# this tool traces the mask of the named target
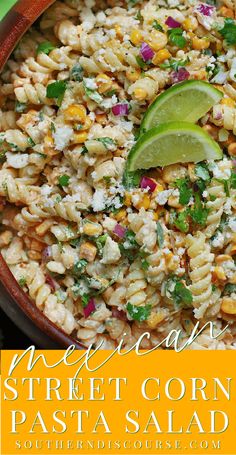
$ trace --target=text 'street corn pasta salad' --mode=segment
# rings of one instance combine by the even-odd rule
[[[198,320],[201,326],[211,320],[219,331],[229,324],[221,339],[212,340],[207,330],[191,345],[190,349],[236,349],[236,37],[235,2],[227,0],[219,4],[177,0],[121,1],[66,0],[56,2],[21,40],[2,73],[0,83],[0,171],[1,221],[0,244],[2,254],[19,284],[48,318],[86,346],[96,346],[103,341],[103,349],[114,349],[123,337],[126,350],[145,332],[150,332],[150,340],[145,339],[142,348],[154,347],[174,329],[182,331],[184,341]],[[147,134],[152,138],[158,111],[151,121],[147,111],[156,98],[172,87],[178,92],[190,80],[207,82],[206,94],[213,102],[202,112],[203,98],[193,92],[170,102],[164,126],[168,139],[151,147],[152,156],[162,155],[162,166],[142,166],[146,153],[142,152],[135,167],[129,170],[127,157]],[[180,121],[174,137],[167,124],[174,111],[174,121]],[[179,157],[178,140],[185,144],[185,159]],[[200,155],[196,137],[205,148],[205,155]],[[188,122],[183,141],[181,121]],[[209,146],[207,141],[212,144],[213,155],[209,155]],[[161,123],[164,113],[158,117]]]

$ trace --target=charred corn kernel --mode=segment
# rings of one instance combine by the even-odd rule
[[[156,314],[155,312],[151,312],[150,316],[148,317],[147,324],[150,329],[155,329],[157,325],[165,319],[166,315],[166,313],[165,312],[160,310]]]
[[[85,132],[81,132],[77,133],[74,133],[73,138],[73,143],[77,144],[81,144],[85,142],[87,140],[88,134]]]
[[[225,17],[231,18],[234,19],[234,14],[233,10],[224,6],[222,6],[219,11],[222,16]]]
[[[84,124],[82,125],[81,130],[82,131],[89,130],[92,125],[92,120],[87,116]]]
[[[130,207],[132,202],[132,198],[130,194],[127,192],[125,194],[124,201],[124,205],[127,205],[125,206]]]
[[[229,146],[228,148],[228,152],[230,156],[236,156],[236,142],[232,142]]]
[[[222,301],[221,308],[222,311],[227,314],[232,314],[232,315],[236,314],[236,300],[235,300],[230,297],[223,297]]]
[[[195,36],[192,39],[192,46],[194,50],[202,50],[207,49],[210,45],[210,41],[206,39],[202,38],[197,38],[199,37]]]
[[[147,94],[146,90],[140,88],[136,88],[134,91],[134,96],[136,100],[141,101],[146,99],[147,95]]]
[[[159,213],[156,211],[157,212],[153,212],[153,219],[154,221],[158,221],[159,217]]]
[[[144,208],[146,211],[149,208],[150,204],[150,197],[146,192],[140,199],[137,203],[133,204],[135,207],[135,208],[139,209]]]
[[[107,119],[106,114],[97,114],[96,117],[96,122],[102,125],[105,125],[107,123]]]
[[[64,114],[65,120],[70,121],[78,122],[80,123],[84,123],[86,119],[86,110],[85,106],[81,105],[75,105],[75,104],[70,106],[65,110]]]
[[[226,254],[223,254],[216,256],[215,261],[217,264],[222,264],[222,263],[227,261],[231,261],[231,259],[232,259],[230,255]]]
[[[126,216],[127,213],[125,209],[122,209],[118,211],[114,216],[114,218],[118,221],[119,221],[123,220]]]
[[[83,232],[85,235],[92,236],[101,235],[103,231],[103,229],[101,225],[97,223],[94,223],[89,221],[85,221],[83,225]]]
[[[44,143],[46,147],[50,147],[53,146],[54,143],[51,133],[49,133],[45,136],[44,141]]]
[[[79,253],[80,257],[81,258],[85,259],[89,262],[93,262],[96,256],[97,250],[96,246],[89,242],[85,242],[81,244]]]
[[[120,25],[116,24],[115,23],[114,29],[115,27],[116,36],[121,39],[123,38],[123,33]]]
[[[140,69],[136,69],[132,68],[126,71],[126,76],[128,80],[132,82],[136,82],[140,77],[141,71]]]
[[[156,183],[156,187],[154,191],[155,195],[156,194],[164,190],[164,189],[163,185],[159,184],[160,183]]]
[[[183,22],[182,25],[184,29],[184,30],[188,31],[192,31],[196,30],[198,26],[198,22],[196,18],[194,17],[190,18],[186,18]]]
[[[157,52],[158,51],[166,46],[168,39],[167,40],[167,35],[159,31],[155,30],[153,30],[150,34],[148,41],[147,41],[149,45],[153,50]]]
[[[170,52],[166,49],[160,49],[155,55],[152,60],[152,63],[155,65],[157,65],[163,62],[171,57],[171,56]]]
[[[221,100],[221,104],[225,105],[229,107],[235,107],[235,101],[231,98],[224,98]]]
[[[132,30],[130,37],[130,42],[131,40],[132,44],[137,45],[141,43],[142,39],[142,34],[140,30],[139,30],[133,29],[135,30]]]
[[[110,77],[108,75],[101,73],[96,77],[96,81],[98,86],[98,92],[102,94],[110,90],[112,85],[112,81]]]
[[[216,266],[214,270],[214,274],[217,279],[222,280],[226,280],[226,276],[223,268],[218,266]]]

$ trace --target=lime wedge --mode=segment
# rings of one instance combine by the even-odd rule
[[[161,167],[180,162],[197,162],[205,160],[217,160],[222,158],[222,151],[218,144],[199,126],[185,122],[170,122],[172,123],[163,124],[156,127],[143,134],[131,150],[128,156],[127,165],[127,171],[133,171],[140,169],[148,169],[154,167],[161,166]]]
[[[201,81],[190,80],[175,85],[168,89],[156,98],[156,99],[150,106],[144,116],[141,126],[141,132],[144,132],[160,124],[175,121],[186,121],[191,123],[195,123],[209,111],[212,107],[214,105],[219,102],[223,95],[221,91],[218,90],[209,83]]]

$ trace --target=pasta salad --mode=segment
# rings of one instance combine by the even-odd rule
[[[221,330],[228,324],[227,330],[216,340],[211,339],[208,328],[191,344],[190,349],[236,349],[236,128],[236,40],[235,3],[230,0],[215,5],[214,0],[204,3],[193,0],[151,0],[147,1],[125,0],[67,0],[55,2],[21,40],[1,74],[0,83],[0,190],[1,222],[0,241],[1,253],[19,284],[48,318],[87,347],[102,345],[102,349],[114,349],[122,338],[126,350],[146,331],[151,337],[142,341],[142,348],[150,348],[161,342],[171,330],[181,330],[183,344],[197,321],[202,328],[207,321],[212,321],[216,330]],[[155,98],[172,86],[186,80],[206,81],[222,93],[222,98],[198,121],[198,125],[217,142],[223,153],[222,159],[172,164],[126,173],[127,156],[137,140],[144,115]]]

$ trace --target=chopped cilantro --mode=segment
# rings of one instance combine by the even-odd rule
[[[135,17],[135,19],[139,21],[140,22],[144,21],[143,20],[143,15],[142,17],[141,12],[139,9]]]
[[[51,42],[47,41],[40,43],[37,48],[36,52],[37,56],[39,53],[43,53],[48,55],[50,52],[56,48]]]
[[[147,64],[148,63],[144,61],[140,56],[136,56],[136,60],[138,64],[141,69],[146,69]]]
[[[0,163],[4,163],[6,160],[6,152],[7,152],[5,149],[4,151],[0,151]]]
[[[25,277],[21,277],[18,281],[18,283],[20,287],[24,287],[26,284],[26,278]]]
[[[114,140],[109,137],[103,137],[95,139],[99,142],[100,142],[104,145],[106,149],[111,150],[109,149],[114,149],[114,148],[116,145]]]
[[[142,260],[141,258],[141,266],[144,271],[148,270],[150,264],[149,263],[147,260],[143,258]]]
[[[140,248],[139,244],[136,242],[135,237],[135,233],[131,230],[126,230],[125,235],[123,239],[123,243],[119,243],[119,245],[120,251],[123,256],[128,258],[131,262],[132,261],[138,256]]]
[[[34,141],[33,141],[31,137],[29,137],[28,136],[27,141],[30,147],[34,147],[36,145]]]
[[[81,259],[77,262],[76,262],[72,270],[73,275],[78,276],[76,275],[81,275],[84,271],[87,264],[88,264],[87,260],[83,259]]]
[[[196,193],[195,196],[195,200],[194,207],[189,210],[189,214],[194,224],[205,226],[206,224],[207,218],[209,211],[202,203],[201,200],[199,193]]]
[[[70,176],[69,178],[69,176],[65,174],[65,175],[60,176],[58,180],[58,182],[61,187],[65,187],[69,185]]]
[[[65,81],[57,81],[53,83],[52,83],[47,86],[47,97],[51,99],[53,98],[57,100],[58,107],[59,106],[60,106],[63,100],[67,85]]]
[[[165,63],[160,64],[160,67],[163,69],[173,69],[174,71],[178,71],[180,67],[185,67],[188,62],[189,64],[189,59],[187,56],[187,59],[183,60],[179,60],[171,59],[169,60]]]
[[[189,224],[187,220],[188,213],[186,212],[188,211],[184,211],[180,212],[172,212],[171,215],[172,222],[176,228],[180,230],[182,232],[187,233],[189,229]]]
[[[84,144],[82,147],[81,154],[82,156],[88,153],[88,150],[86,146]]]
[[[231,174],[230,180],[230,184],[231,188],[236,189],[236,172],[232,171]]]
[[[234,20],[230,18],[225,18],[224,26],[223,28],[219,30],[219,32],[223,37],[226,41],[228,45],[235,45],[236,43],[236,24]]]
[[[90,298],[91,297],[87,294],[83,294],[81,297],[82,306],[85,307],[88,305]]]
[[[183,31],[182,29],[178,27],[179,28],[175,28],[168,30],[169,41],[171,44],[180,48],[184,48],[187,42],[183,35]]]
[[[140,322],[145,321],[147,320],[150,314],[151,310],[151,305],[139,306],[131,305],[133,304],[129,303],[127,305],[127,310],[131,318]]]
[[[165,286],[165,292],[167,297],[172,299],[177,307],[187,307],[191,306],[193,299],[192,295],[188,288],[185,285],[180,279],[180,278],[174,275],[175,276],[170,276],[167,280]]]
[[[179,201],[181,205],[187,205],[189,202],[193,194],[192,188],[190,186],[190,182],[188,178],[184,178],[186,179],[177,179],[175,182],[176,185],[179,190],[180,195],[179,196]]]
[[[230,195],[229,187],[230,181],[225,179],[221,179],[215,178],[213,179],[222,184],[223,184],[225,193],[228,198]]]
[[[70,79],[77,82],[81,82],[83,79],[84,70],[83,70],[82,66],[78,63],[76,63],[72,68],[70,74]]]
[[[207,164],[203,163],[198,163],[195,167],[195,173],[197,177],[198,177],[204,181],[210,181],[210,175],[208,169]]]
[[[91,88],[86,87],[85,82],[83,82],[83,86],[84,86],[85,93],[87,96],[98,104],[102,102],[103,100],[102,96],[95,90],[89,89]]]
[[[105,97],[111,97],[116,94],[116,89],[113,89],[104,93]]]
[[[160,248],[162,248],[164,244],[164,234],[162,226],[160,222],[157,222],[156,229],[157,235],[157,239],[159,247]]]
[[[163,27],[156,21],[158,20],[154,20],[152,24],[152,27],[157,30],[163,32]]]
[[[27,106],[27,104],[26,103],[22,103],[18,101],[16,101],[15,106],[15,112],[19,113],[23,113],[25,110]]]
[[[108,235],[109,234],[104,234],[95,239],[95,241],[98,251],[98,253],[101,257],[103,253],[103,249],[107,239]]]
[[[127,189],[133,188],[134,187],[138,187],[140,183],[140,180],[142,175],[142,171],[140,170],[129,172],[126,169],[123,176],[123,186]]]
[[[224,287],[223,294],[225,295],[229,295],[233,293],[236,293],[236,285],[234,284],[229,283]]]

